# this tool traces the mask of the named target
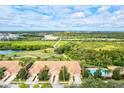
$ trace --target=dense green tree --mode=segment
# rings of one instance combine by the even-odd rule
[[[44,81],[49,80],[50,76],[49,75],[49,68],[47,66],[43,66],[45,67],[38,73],[38,76],[39,80]]]
[[[83,59],[86,63],[86,64],[98,66],[107,67],[109,65],[111,65],[124,66],[123,61],[124,63],[124,50],[120,49],[116,50],[117,49],[113,50],[101,50],[103,49],[96,50],[97,46],[98,48],[99,46],[96,42],[94,44],[92,48],[86,48],[89,47],[90,45],[92,44],[90,44],[86,42],[84,44],[86,45],[82,45],[81,42],[70,42],[65,45],[58,47],[58,49],[60,48],[67,56],[74,60],[80,60],[81,62]],[[89,44],[89,46],[87,45]],[[100,46],[101,47],[101,44]]]
[[[107,32],[109,33],[103,32],[89,32],[91,33],[83,32],[55,32],[57,33],[53,33],[53,34],[62,38],[63,39],[74,39],[74,38],[78,39],[82,39],[83,37],[83,39],[88,38],[92,38],[90,39],[95,38],[103,38],[107,39],[111,38],[114,39],[112,38],[119,39],[123,39],[124,37],[124,33],[122,32]],[[90,40],[88,41],[92,41],[94,40]],[[89,40],[84,40],[87,41]],[[106,41],[108,40],[103,40]],[[95,41],[97,41],[96,39]]]
[[[20,42],[14,41],[9,41],[7,42],[1,42],[0,45],[0,49],[3,50],[7,50],[7,49],[11,50],[9,49],[14,50],[29,50],[27,51],[32,50],[37,50],[41,49],[52,48],[53,47],[52,44],[47,44],[35,43],[35,40],[33,44],[32,42],[29,44],[27,44],[27,41],[18,41]],[[30,41],[29,40],[29,42],[30,42]]]
[[[64,48],[58,47],[60,48],[56,48],[54,51],[59,54],[63,54],[64,52]]]

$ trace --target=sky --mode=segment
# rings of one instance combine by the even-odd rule
[[[84,5],[80,6],[74,6],[70,5],[66,6],[58,6],[52,5],[46,6],[48,5],[34,6],[29,5],[23,6],[17,6],[13,5],[9,6],[5,6],[1,5],[0,8],[0,31],[48,31],[46,30],[51,31],[124,31],[124,6],[98,6],[100,5],[92,6],[88,6]]]

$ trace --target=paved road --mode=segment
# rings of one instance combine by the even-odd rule
[[[57,44],[61,41],[61,37],[54,45],[53,47],[56,48]]]
[[[72,59],[64,54],[62,55],[67,59],[72,60]]]

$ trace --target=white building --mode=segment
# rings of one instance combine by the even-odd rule
[[[45,35],[44,38],[44,40],[57,40],[59,38],[56,36],[54,36],[51,34],[47,35]]]
[[[19,35],[15,34],[7,33],[0,33],[0,40],[14,40],[19,38]]]

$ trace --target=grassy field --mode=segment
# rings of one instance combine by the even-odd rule
[[[106,50],[121,49],[124,49],[124,43],[122,42],[91,42],[77,41],[60,41],[57,45],[57,47],[64,45],[70,42],[74,42],[80,44],[80,47],[87,49],[93,49],[97,50],[101,49]],[[58,41],[0,41],[0,44],[11,44],[11,46],[15,46],[13,45],[18,46],[25,46],[28,45],[26,46],[34,45],[32,46],[43,45],[47,45],[54,46],[54,44]]]
[[[4,56],[5,60],[8,59],[8,60],[12,59],[13,60],[18,59],[24,57],[31,57],[41,60],[68,60],[61,54],[56,54],[54,51],[54,47],[51,48],[47,47],[45,49],[33,50],[25,50],[21,52],[18,52],[7,54]],[[101,50],[99,49],[104,50],[119,50],[117,49],[122,50],[124,50],[124,44],[123,42],[119,43],[121,42],[91,42],[75,41],[59,41],[59,43],[55,46],[57,47],[62,46],[68,44],[70,43],[68,42],[72,42],[79,45],[79,47],[84,48],[82,49],[86,49]],[[31,45],[35,46],[34,47],[38,45],[49,45],[54,46],[54,44],[58,41],[2,41],[1,40],[0,45],[1,43],[4,44],[8,43],[12,45],[11,46],[15,45],[16,46],[22,46],[22,45],[24,46],[29,45],[27,46]]]
[[[67,60],[62,54],[58,54],[54,53],[54,49],[52,48],[49,48],[40,50],[29,51],[25,51],[12,53],[4,55],[4,57],[5,59],[3,60],[19,60],[20,58],[29,57],[39,60],[50,61],[50,60],[54,61],[58,61],[59,60],[60,61],[61,60],[65,61],[63,60]]]
[[[24,45],[54,45],[56,41],[0,41],[0,44],[6,44],[19,45],[19,46]]]
[[[88,49],[86,48],[90,49],[99,50],[100,49],[105,50],[109,50],[120,49],[124,49],[123,46],[124,48],[124,44],[122,44],[115,42],[79,42],[81,43],[81,47],[85,48]]]
[[[23,46],[23,47],[27,46],[31,46],[35,47],[36,46],[41,46],[39,45],[44,46],[44,44],[46,48],[43,48],[42,50],[42,48],[38,50],[24,50],[20,52],[16,52],[7,54],[4,55],[4,60],[17,60],[23,57],[31,57],[35,58],[39,60],[54,60],[52,61],[57,60],[66,60],[66,59],[62,54],[58,54],[54,53],[54,47],[53,49],[54,44],[58,41],[7,41],[3,42],[5,41],[0,41],[0,44],[6,45],[7,44],[11,44],[11,46],[17,46],[15,47],[19,46]],[[65,44],[65,41],[63,41],[58,44],[62,45],[60,44]],[[51,48],[46,46],[46,45],[51,46]]]
[[[119,49],[124,50],[124,43],[122,42],[90,42],[76,41],[59,41],[61,42],[57,45],[60,46],[61,46],[65,44],[68,44],[68,42],[72,42],[79,45],[79,47],[81,47],[85,49],[89,49],[100,50],[98,49],[107,50],[112,50]]]

